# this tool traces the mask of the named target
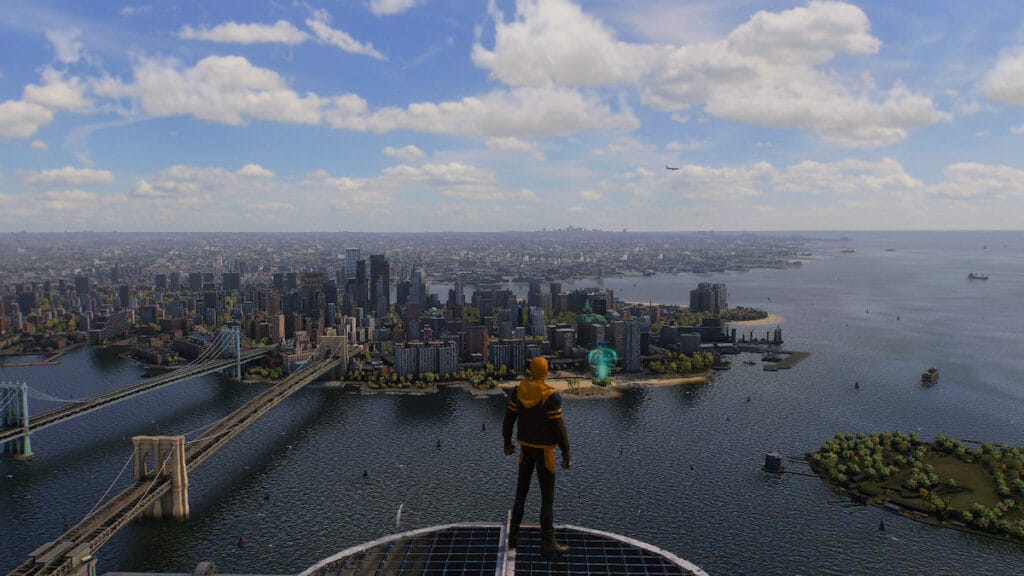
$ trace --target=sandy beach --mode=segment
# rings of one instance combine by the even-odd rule
[[[711,374],[710,370],[703,373],[685,376],[673,375],[664,376],[648,375],[612,376],[610,387],[599,387],[592,384],[590,378],[584,377],[578,377],[578,387],[574,390],[570,390],[569,381],[572,376],[557,374],[546,380],[547,384],[561,393],[565,398],[576,399],[594,399],[613,398],[621,396],[621,391],[636,387],[655,386],[672,386],[705,383]],[[519,382],[513,381],[500,384],[501,388],[505,390],[512,390]]]
[[[731,321],[730,325],[752,326],[772,324],[779,324],[784,322],[784,318],[775,314],[770,314],[770,315],[762,319],[746,321]]]

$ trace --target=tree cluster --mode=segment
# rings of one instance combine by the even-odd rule
[[[969,527],[1024,539],[1024,447],[996,446],[987,443],[974,450],[961,442],[939,434],[933,443],[923,443],[916,435],[897,432],[883,432],[875,434],[837,434],[808,459],[813,470],[834,486],[844,489],[856,490],[873,481],[884,489],[897,489],[901,498],[917,499],[940,520],[960,520]],[[965,486],[952,477],[940,477],[932,463],[943,456],[954,457],[962,466],[983,466],[992,485],[986,486]],[[951,505],[951,496],[966,491],[980,500],[996,500],[995,505],[987,506],[975,500],[966,510]],[[988,493],[992,498],[981,497]]]
[[[653,360],[645,364],[646,369],[656,374],[689,374],[702,372],[710,368],[714,361],[713,353],[707,352],[697,352],[691,356],[681,353],[668,352],[661,360]]]

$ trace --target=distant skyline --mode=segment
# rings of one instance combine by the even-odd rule
[[[710,230],[1023,229],[1024,216],[1024,6],[1011,0],[973,4],[951,0],[896,2],[673,1],[547,0],[472,2],[441,0],[82,2],[8,0],[0,14],[0,231],[476,231],[579,227],[612,230]]]

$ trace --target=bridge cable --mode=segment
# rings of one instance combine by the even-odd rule
[[[48,393],[39,390],[27,385],[27,391],[29,392],[29,396],[38,400],[63,403],[69,403],[74,404],[83,402],[83,400],[70,400],[58,397]]]
[[[134,450],[129,456],[129,457],[118,474],[108,487],[104,493],[85,516],[86,517],[90,516],[100,505],[113,488],[130,463],[131,463],[134,458]]]
[[[4,399],[0,405],[0,411],[2,411],[17,398],[17,395],[11,392],[5,401]],[[9,394],[5,388],[1,394]]]
[[[187,436],[208,428],[217,424],[221,420],[216,420],[212,422],[202,426],[190,431],[180,434],[182,436]]]

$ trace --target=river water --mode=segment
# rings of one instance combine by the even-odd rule
[[[798,455],[813,450],[836,432],[895,430],[1024,445],[1024,344],[1018,308],[1024,300],[1024,233],[1002,233],[856,233],[848,243],[820,242],[808,246],[815,257],[800,268],[717,274],[592,279],[563,282],[565,288],[604,285],[626,300],[687,303],[689,290],[701,281],[727,282],[730,304],[760,306],[782,317],[787,348],[813,353],[792,371],[768,372],[734,359],[734,368],[699,386],[639,389],[613,400],[565,401],[565,417],[574,448],[575,469],[558,472],[555,521],[609,530],[661,546],[717,574],[1020,574],[1024,569],[1024,546],[911,522],[873,508],[850,508],[815,478],[760,472],[766,450]],[[512,502],[515,460],[501,454],[500,423],[505,404],[501,398],[475,399],[458,389],[427,396],[363,396],[315,385],[298,393],[244,433],[190,477],[191,519],[183,523],[137,522],[121,532],[99,553],[100,571],[190,571],[197,561],[214,560],[222,572],[293,573],[338,550],[395,532],[399,505],[401,530],[455,521],[502,521]],[[89,511],[130,457],[130,435],[188,432],[229,413],[263,389],[210,376],[163,389],[33,435],[36,457],[28,462],[0,461],[0,571],[10,571],[33,550]],[[142,369],[107,349],[69,353],[58,366],[0,369],[0,380],[26,380],[34,387],[64,399],[85,396],[139,379]],[[919,386],[919,374],[931,365],[941,369],[941,381],[931,389]],[[531,492],[527,520],[536,517],[540,495]],[[988,281],[968,281],[971,271],[991,274]],[[883,517],[889,530],[882,536],[875,528]],[[33,412],[49,407],[33,402]]]

